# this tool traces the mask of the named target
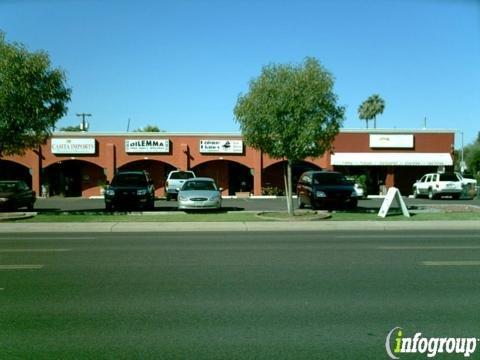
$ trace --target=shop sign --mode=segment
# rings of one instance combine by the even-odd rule
[[[414,148],[414,136],[411,134],[398,135],[390,134],[370,134],[370,148]]]
[[[170,149],[169,148],[169,144],[170,144],[168,139],[125,139],[125,152],[128,153],[169,153]]]
[[[95,154],[96,148],[95,139],[79,138],[70,139],[62,138],[55,138],[51,140],[51,152],[54,154]]]
[[[226,153],[243,154],[243,140],[213,140],[210,139],[206,140],[200,140],[200,153]]]

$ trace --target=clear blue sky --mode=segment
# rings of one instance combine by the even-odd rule
[[[43,49],[49,53],[54,65],[64,69],[73,92],[68,115],[59,122],[58,126],[77,125],[79,121],[75,114],[81,112],[92,113],[90,132],[125,132],[130,117],[132,130],[152,123],[169,132],[234,132],[240,129],[234,120],[233,109],[238,95],[247,91],[249,80],[259,75],[262,66],[271,63],[300,63],[307,56],[316,57],[336,78],[335,88],[339,103],[347,108],[344,128],[365,128],[365,123],[358,119],[357,110],[361,102],[374,93],[380,94],[386,102],[385,112],[376,120],[378,128],[422,128],[426,116],[428,128],[445,128],[463,130],[465,144],[475,140],[479,131],[480,109],[480,0],[170,0],[0,0],[0,29],[6,33],[7,40],[21,42],[31,50]]]

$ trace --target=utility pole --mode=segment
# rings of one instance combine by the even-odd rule
[[[82,123],[81,121],[80,127],[81,131],[87,131],[89,126],[89,124],[85,121],[85,117],[88,117],[93,116],[89,113],[79,113],[75,115],[78,116],[82,118]]]

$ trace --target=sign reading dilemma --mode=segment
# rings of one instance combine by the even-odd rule
[[[128,153],[169,153],[170,149],[169,148],[169,139],[125,139],[125,152]]]
[[[200,140],[200,153],[228,153],[243,154],[243,140],[208,140]]]
[[[51,152],[54,154],[95,154],[96,148],[95,139],[81,138],[67,139],[69,138],[52,138],[51,141]]]

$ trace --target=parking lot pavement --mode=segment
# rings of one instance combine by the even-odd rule
[[[105,209],[104,200],[100,199],[52,197],[51,197],[49,198],[38,198],[35,206],[35,210],[40,212],[57,211],[96,211]],[[286,203],[284,197],[266,199],[258,198],[235,199],[237,198],[227,199],[223,199],[223,207],[232,211],[280,211],[286,209]],[[442,199],[438,200],[416,199],[404,197],[407,206],[411,207],[416,206],[465,204],[466,205],[480,206],[480,199],[468,200],[462,200]],[[177,211],[177,202],[161,199],[155,202],[155,211]],[[383,198],[368,198],[359,201],[359,208],[379,209],[383,201]]]

